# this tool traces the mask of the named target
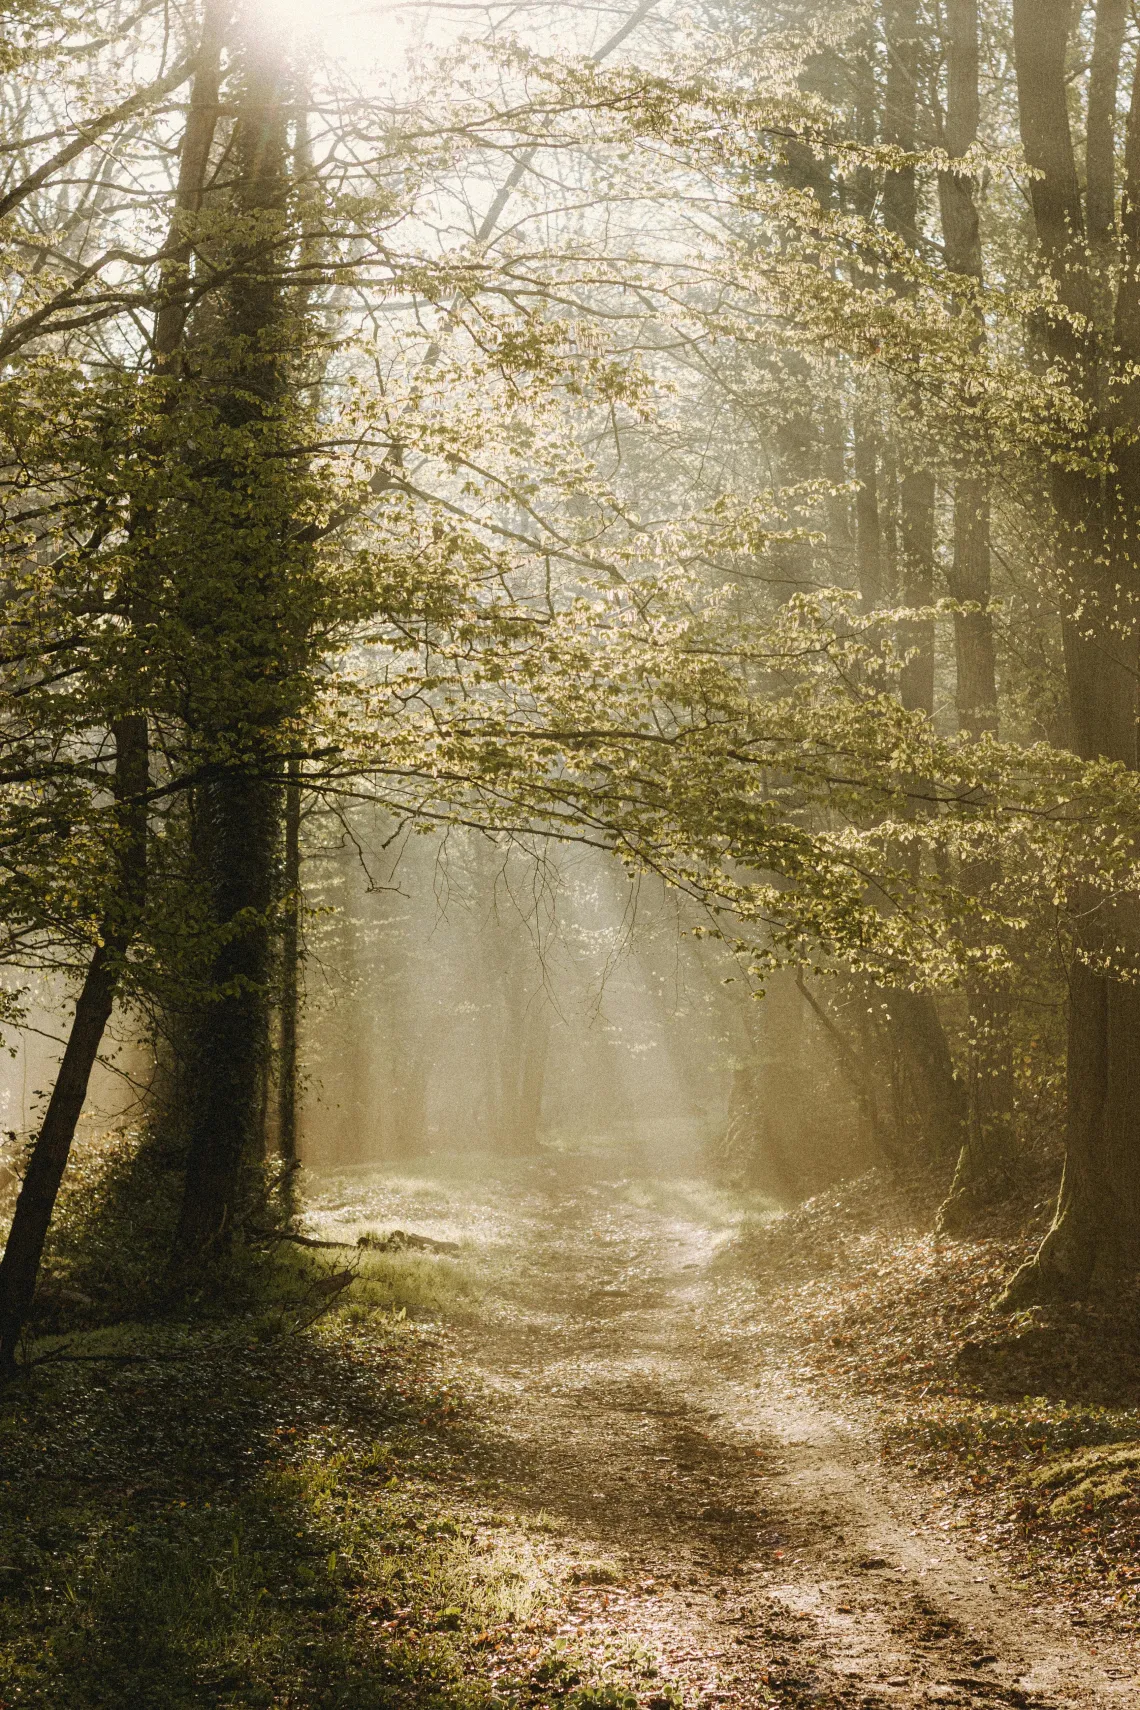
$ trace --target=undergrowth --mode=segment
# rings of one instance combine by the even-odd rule
[[[876,1408],[886,1456],[935,1483],[930,1525],[950,1529],[961,1525],[1007,1553],[1012,1571],[1041,1577],[1085,1618],[1140,1614],[1140,1346],[1135,1333],[1140,1293],[1128,1288],[1112,1298],[1006,1314],[995,1304],[1012,1270],[1035,1249],[1051,1207],[1048,1197],[1025,1199],[992,1211],[967,1238],[938,1239],[932,1228],[944,1183],[924,1178],[894,1182],[875,1171],[744,1232],[732,1259],[746,1268],[768,1295],[770,1320],[788,1341],[801,1373],[849,1402],[856,1397]]]
[[[217,1297],[162,1314],[155,1288],[173,1199],[159,1153],[130,1137],[80,1156],[54,1240],[43,1305],[25,1376],[0,1398],[0,1710],[199,1710],[508,1710],[636,1710],[631,1681],[570,1650],[553,1632],[561,1596],[544,1527],[502,1522],[463,1469],[462,1449],[474,1422],[473,1401],[446,1383],[442,1329],[414,1322],[417,1311],[444,1312],[471,1290],[462,1261],[433,1255],[305,1249],[271,1237],[236,1256],[228,1311]]]
[[[213,1330],[153,1326],[86,1333],[68,1341],[68,1364],[45,1362],[7,1400],[0,1423],[5,1478],[0,1487],[0,1704],[87,1708],[294,1705],[331,1707],[464,1706],[551,1702],[551,1692],[525,1672],[516,1680],[492,1681],[487,1669],[488,1635],[521,1631],[552,1595],[540,1554],[526,1538],[481,1525],[475,1510],[454,1513],[438,1481],[453,1456],[462,1403],[436,1380],[422,1330],[375,1311],[283,1338],[262,1319]]]

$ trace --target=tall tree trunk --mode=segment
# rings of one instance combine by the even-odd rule
[[[162,254],[159,306],[154,320],[153,349],[157,368],[169,366],[182,347],[187,322],[189,269],[194,250],[193,236],[187,229],[187,218],[198,213],[202,205],[219,115],[219,89],[225,24],[229,9],[224,0],[209,0],[204,10],[202,34],[187,121],[181,144],[174,216]]]
[[[879,505],[877,445],[873,425],[864,409],[856,408],[853,429],[853,466],[856,483],[854,506],[855,511],[856,559],[862,610],[867,615],[881,607],[884,597],[883,547]]]
[[[956,706],[960,730],[971,738],[998,731],[997,680],[993,624],[990,608],[991,588],[990,547],[990,505],[988,485],[984,477],[963,472],[957,477],[954,502],[954,537],[950,589],[954,600],[980,609],[955,615]]]
[[[911,1104],[918,1115],[928,1157],[934,1161],[956,1156],[960,1147],[966,1110],[964,1088],[955,1075],[952,1056],[934,996],[928,992],[891,991],[886,999],[899,1046]],[[884,141],[910,153],[917,147],[921,42],[918,0],[885,0],[884,21],[888,59],[883,128]],[[902,604],[913,609],[930,608],[934,598],[935,530],[935,481],[930,469],[903,465],[898,484],[898,538],[899,594]],[[931,617],[913,617],[899,624],[899,646],[905,658],[900,677],[900,696],[905,708],[933,717],[935,680],[935,627]],[[918,249],[918,186],[915,167],[908,164],[885,174],[882,211],[886,225],[910,249]],[[901,278],[895,286],[902,293],[910,288]]]
[[[255,773],[226,769],[202,787],[198,803],[212,912],[221,941],[211,966],[210,989],[199,1023],[193,1054],[194,1087],[189,1156],[177,1242],[177,1264],[189,1264],[230,1239],[238,1209],[243,1166],[261,1152],[262,1077],[266,1074],[269,1027],[268,996],[272,970],[271,910],[274,899],[274,869],[279,827],[279,794],[274,784]]]
[[[1013,1088],[1009,994],[983,975],[967,977],[967,1129],[949,1194],[939,1214],[939,1227],[948,1233],[963,1226],[978,1205],[1001,1195],[1011,1181]],[[960,731],[971,738],[997,732],[997,689],[993,623],[991,612],[990,495],[986,478],[964,467],[955,478],[953,556],[949,584],[953,599],[979,609],[955,615],[956,706]],[[942,139],[951,160],[962,158],[977,140],[979,117],[979,28],[977,0],[948,0],[946,11],[947,100]],[[949,170],[939,173],[939,200],[947,268],[963,278],[982,281],[982,256],[976,182],[968,173]],[[962,875],[966,888],[982,893],[994,882],[989,866],[976,864]],[[968,299],[961,312],[976,314]]]
[[[299,760],[289,761],[289,776],[285,794],[283,887],[285,899],[281,949],[282,962],[277,1112],[278,1148],[284,1171],[283,1192],[288,1210],[292,1210],[296,1172],[299,1164],[297,1125],[297,1102],[299,983],[301,940],[301,861],[300,844],[302,797]]]
[[[0,1379],[12,1375],[22,1333],[33,1303],[42,1253],[93,1069],[111,1013],[122,967],[145,902],[147,867],[146,835],[148,771],[147,719],[137,714],[120,720],[113,729],[116,746],[115,789],[120,845],[117,888],[80,990],[65,1050],[41,1128],[29,1157],[0,1267]]]
[[[43,1250],[93,1070],[113,1008],[122,968],[147,900],[147,792],[149,785],[149,738],[147,716],[138,712],[119,719],[114,725],[116,814],[120,835],[117,886],[77,999],[72,1025],[42,1127],[30,1154],[0,1267],[0,1376],[10,1375],[33,1301]],[[153,336],[154,365],[160,370],[175,358],[183,336],[185,271],[192,250],[182,222],[200,206],[218,114],[218,89],[225,6],[217,0],[206,6],[192,85],[189,114],[180,149],[179,172],[172,225],[162,252],[161,295]]]
[[[901,602],[911,608],[930,608],[934,598],[934,539],[935,487],[933,475],[925,470],[906,473],[900,484],[900,566],[902,575]],[[900,695],[905,708],[934,716],[934,623],[932,617],[910,618],[899,625],[899,646],[905,657],[900,676]]]
[[[1111,290],[1105,277],[1105,263],[1110,259],[1116,222],[1116,173],[1115,140],[1117,94],[1121,59],[1127,23],[1128,0],[1099,0],[1096,10],[1093,49],[1090,68],[1086,133],[1086,191],[1088,238],[1097,267],[1098,311],[1110,309]]]
[[[884,142],[912,154],[916,147],[918,104],[920,37],[917,0],[886,0],[884,7],[884,27],[888,59],[882,131]],[[917,211],[917,180],[913,165],[905,165],[885,173],[883,192],[883,218],[888,229],[897,235],[909,249],[918,247]]]
[[[920,39],[917,0],[887,0],[884,15],[888,60],[883,129],[884,141],[912,154],[917,146],[918,94]],[[929,607],[933,602],[934,552],[934,478],[926,469],[907,467],[901,471],[899,533],[902,602],[910,607]],[[934,690],[934,628],[931,619],[915,619],[900,626],[900,647],[907,657],[900,684],[904,706],[932,714]],[[886,172],[883,190],[883,218],[887,227],[910,249],[918,248],[918,188],[915,167],[908,165]],[[901,293],[910,289],[900,278],[895,285]]]
[[[244,1167],[260,1151],[262,1094],[268,1059],[273,927],[270,916],[276,893],[281,804],[274,711],[256,712],[261,682],[273,681],[283,669],[281,628],[285,615],[273,590],[281,576],[275,532],[282,520],[267,521],[253,508],[243,517],[239,504],[224,596],[225,616],[231,627],[220,644],[233,650],[233,681],[248,687],[248,702],[222,699],[222,726],[203,730],[213,754],[198,800],[206,888],[216,943],[193,1051],[194,1081],[186,1178],[172,1265],[175,1281],[188,1281],[212,1253],[228,1245],[239,1215]],[[285,69],[279,44],[251,4],[239,13],[238,46],[242,73],[231,150],[234,213],[240,230],[254,232],[253,249],[242,235],[234,258],[227,311],[217,344],[222,418],[253,465],[213,476],[234,493],[262,491],[273,483],[257,463],[260,431],[274,420],[286,384],[281,339],[286,306],[280,270],[263,234],[276,228],[284,235],[288,200]],[[277,469],[273,482],[288,480],[287,469]]]
[[[887,1003],[890,1025],[906,1085],[904,1103],[913,1111],[922,1149],[932,1161],[953,1157],[958,1149],[965,1115],[964,1089],[955,1076],[951,1053],[932,993],[899,991],[889,993]],[[861,413],[855,420],[856,471],[863,470],[856,496],[857,548],[862,604],[868,612],[882,599],[884,571],[875,456]],[[921,497],[924,508],[918,542],[911,541],[919,567],[916,573],[923,576],[932,556],[927,552],[927,532],[933,527],[933,501],[926,507],[926,493],[912,496],[911,523]],[[910,706],[921,693],[932,704],[934,675],[924,667],[903,686]],[[875,1136],[875,1144],[883,1151],[892,1149],[882,1129]],[[929,604],[929,595],[915,602]]]
[[[956,616],[957,708],[960,729],[973,737],[997,729],[996,672],[990,598],[990,497],[986,478],[964,469],[955,480],[952,598],[979,606],[979,611]],[[947,0],[947,101],[942,140],[951,159],[961,159],[976,142],[980,115],[978,0]],[[980,282],[982,278],[982,255],[976,181],[968,173],[949,170],[939,173],[939,200],[946,264],[951,273]]]
[[[1102,904],[1092,910],[1070,974],[1066,1164],[1054,1222],[1035,1258],[1016,1275],[1005,1295],[1008,1305],[1080,1293],[1106,1284],[1140,1260],[1140,995],[1135,984],[1104,969],[1103,959],[1124,956],[1126,976],[1140,958],[1140,927],[1134,906]],[[1131,366],[1140,354],[1140,76],[1134,76],[1127,140],[1121,222],[1121,262],[1109,361],[1118,378],[1106,417],[1101,405],[1101,359],[1096,336],[1096,285],[1089,266],[1085,219],[1068,117],[1066,61],[1073,16],[1072,0],[1014,0],[1014,44],[1022,141],[1034,175],[1030,187],[1037,237],[1065,312],[1046,316],[1042,330],[1049,355],[1106,427],[1136,429],[1137,389]],[[1069,580],[1064,652],[1075,744],[1083,759],[1108,758],[1136,768],[1138,655],[1135,616],[1138,492],[1135,444],[1122,445],[1115,474],[1102,481],[1058,459],[1051,476],[1059,546]],[[1103,48],[1098,62],[1100,129],[1093,148],[1100,223],[1107,217],[1103,150],[1108,78],[1119,57]],[[1116,0],[1099,0],[1096,37],[1115,31]]]

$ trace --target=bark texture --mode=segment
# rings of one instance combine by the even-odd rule
[[[285,1173],[284,1190],[288,1207],[292,1207],[294,1181],[299,1162],[297,1116],[299,989],[301,942],[301,854],[300,843],[302,803],[299,762],[291,761],[285,795],[283,888],[285,896],[281,951],[282,963],[277,1113],[278,1149]]]
[[[274,872],[279,826],[279,791],[258,774],[227,770],[202,788],[198,805],[202,848],[213,913],[222,939],[211,966],[210,991],[200,1019],[193,1056],[194,1088],[189,1154],[177,1243],[178,1261],[189,1264],[229,1241],[239,1207],[243,1165],[261,1152],[262,1081],[267,1069],[273,944],[270,914],[274,900]]]
[[[1003,1195],[1011,1184],[1013,1092],[1009,1002],[1006,991],[980,975],[967,980],[966,1084],[967,1088],[966,1138],[959,1154],[951,1188],[939,1215],[939,1227],[949,1233],[964,1226],[978,1206]],[[956,708],[960,731],[972,739],[998,730],[997,677],[991,598],[990,498],[988,480],[970,468],[961,468],[955,478],[953,553],[948,586],[954,600],[978,609],[955,614]],[[952,160],[962,159],[977,141],[980,110],[979,79],[979,24],[977,0],[948,0],[946,11],[947,100],[942,129],[944,146]],[[963,279],[982,281],[982,254],[976,180],[964,170],[939,173],[939,201],[947,268]],[[992,872],[982,863],[962,872],[965,888],[982,895],[992,883]],[[968,294],[958,312],[977,315]],[[977,343],[985,336],[979,317]]]
[[[0,1375],[10,1375],[33,1302],[43,1251],[95,1063],[113,1008],[123,966],[146,904],[148,855],[146,794],[149,786],[149,734],[146,716],[134,712],[114,724],[116,814],[120,836],[117,884],[80,990],[67,1043],[40,1132],[31,1151],[0,1268]],[[211,0],[204,12],[202,34],[195,60],[188,119],[182,140],[173,221],[163,248],[162,290],[153,333],[153,360],[160,371],[175,360],[184,335],[187,269],[193,246],[184,222],[200,208],[219,111],[218,93],[225,5]]]
[[[966,1112],[964,1088],[955,1076],[950,1050],[932,993],[897,991],[890,993],[887,1005],[895,1061],[896,1136],[909,1135],[912,1153],[933,1161],[955,1156],[960,1146]],[[856,549],[862,607],[869,613],[882,603],[887,576],[879,504],[878,461],[869,426],[857,415],[854,436],[855,464],[859,482],[856,494]],[[933,554],[933,493],[930,478],[921,473],[913,477],[904,523],[910,593],[919,593],[914,604],[930,604]],[[905,704],[931,713],[933,704],[933,626],[913,625],[916,657],[904,673],[902,692]],[[896,1140],[887,1136],[881,1117],[877,1115],[874,1142],[884,1153],[896,1150]]]

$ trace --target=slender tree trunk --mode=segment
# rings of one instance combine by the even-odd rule
[[[932,1161],[958,1155],[966,1114],[965,1090],[954,1072],[953,1060],[934,996],[928,992],[896,991],[886,997],[898,1035],[906,1076]],[[917,149],[921,42],[918,0],[886,0],[884,16],[888,61],[883,130],[884,140],[910,153]],[[932,471],[912,464],[901,469],[898,487],[898,553],[901,602],[909,608],[930,608],[934,598],[935,529],[935,483]],[[933,717],[935,681],[935,626],[932,618],[913,618],[900,623],[899,644],[905,658],[900,677],[900,697],[905,708]],[[883,210],[885,224],[912,250],[918,247],[918,185],[914,166],[906,165],[885,174]],[[895,286],[902,293],[910,288],[901,278]]]
[[[956,616],[957,708],[960,729],[974,737],[997,729],[997,690],[992,617],[989,610],[991,587],[989,486],[984,476],[963,469],[955,481],[952,595],[956,601],[978,605],[979,611]],[[979,28],[977,0],[947,0],[947,104],[942,137],[950,159],[961,159],[977,141],[979,118]],[[957,276],[981,282],[982,256],[976,182],[969,174],[950,170],[939,173],[939,200],[947,268]],[[979,324],[978,345],[984,335]]]
[[[884,598],[883,549],[879,506],[877,445],[873,429],[865,411],[856,408],[853,432],[853,464],[856,483],[855,505],[856,554],[861,604],[864,614],[870,614],[881,606]]]
[[[852,38],[843,60],[849,84],[855,139],[862,144],[873,145],[877,139],[879,117],[875,62],[876,54],[874,21],[870,17]],[[840,192],[859,219],[873,218],[876,199],[876,175],[870,165],[858,165],[854,172],[841,181]]]
[[[888,999],[888,1012],[906,1083],[907,1098],[915,1114],[924,1152],[934,1160],[954,1156],[960,1145],[961,1125],[965,1119],[964,1088],[955,1077],[952,1058],[932,993],[892,991]],[[863,468],[856,497],[857,550],[862,604],[870,612],[882,599],[884,577],[883,552],[874,451],[861,418],[857,414],[855,426],[856,472]],[[925,577],[932,562],[933,498],[927,476],[911,477],[920,486],[912,494],[908,521],[914,531],[907,540],[915,564],[909,591],[916,592],[914,577]],[[925,656],[920,648],[921,667],[903,684],[908,706],[921,696],[923,710],[931,711],[933,698],[932,647]],[[880,1149],[889,1149],[881,1131],[875,1138]],[[914,604],[930,604],[930,595],[923,594]]]
[[[149,735],[146,715],[133,713],[117,721],[113,729],[116,753],[114,786],[121,839],[117,890],[79,992],[68,1040],[42,1126],[29,1159],[0,1268],[0,1377],[12,1374],[18,1345],[33,1302],[42,1254],[92,1073],[113,1008],[123,963],[145,906],[147,879],[147,792],[149,785]],[[160,369],[176,357],[185,323],[183,292],[191,245],[182,228],[183,217],[199,208],[218,116],[218,89],[224,5],[212,0],[206,7],[191,92],[190,109],[181,147],[173,224],[163,249],[162,289],[164,296],[155,318],[153,348],[156,367]]]
[[[976,1208],[1008,1193],[1014,1169],[1012,1124],[1014,1101],[1010,1001],[1007,988],[982,974],[967,978],[966,1072],[968,1092],[967,1137],[960,1153],[951,1190],[939,1214],[939,1227],[949,1234],[962,1226]],[[957,708],[960,729],[971,738],[997,732],[997,689],[993,626],[990,611],[989,493],[985,479],[971,474],[959,474],[956,487],[954,556],[950,590],[955,599],[981,608],[955,617]],[[973,894],[985,894],[995,875],[987,863],[974,863],[963,874],[963,883]]]
[[[998,731],[996,663],[992,615],[989,608],[991,593],[989,533],[990,513],[988,485],[984,477],[961,473],[956,482],[954,513],[954,542],[951,592],[954,600],[981,608],[955,616],[956,700],[959,728],[970,737]]]
[[[952,1186],[939,1215],[939,1228],[950,1233],[962,1226],[980,1203],[988,1202],[1006,1190],[1011,1179],[1013,1086],[1008,993],[982,976],[967,979],[966,1075],[968,1092],[966,1139],[960,1151]],[[970,738],[997,732],[997,687],[993,624],[991,612],[990,497],[987,479],[969,469],[960,469],[955,479],[953,558],[948,582],[953,599],[979,609],[955,615],[956,703],[959,727]],[[979,116],[979,25],[977,0],[948,0],[946,11],[947,101],[942,140],[952,160],[962,158],[977,139]],[[982,256],[976,182],[969,174],[950,170],[939,173],[939,199],[947,268],[965,279],[982,280]],[[989,866],[976,864],[962,875],[965,886],[982,893],[994,882]],[[961,312],[976,313],[969,300]]]
[[[550,1022],[549,1003],[543,990],[528,995],[525,988],[526,976],[519,964],[517,944],[502,944],[499,949],[498,988],[503,1004],[503,1021],[497,1039],[498,1075],[497,1100],[497,1127],[501,1142],[511,1151],[525,1153],[535,1150],[545,1077]]]
[[[524,1023],[524,1033],[518,1092],[515,1137],[516,1146],[522,1153],[534,1153],[538,1144],[551,1026],[551,1006],[543,991],[528,1007]]]
[[[123,963],[145,902],[146,874],[146,794],[148,783],[148,737],[145,717],[132,715],[115,725],[116,759],[115,788],[120,835],[119,878],[111,912],[105,920],[82,985],[61,1064],[43,1122],[29,1158],[0,1267],[0,1380],[13,1374],[21,1335],[32,1307],[43,1250],[95,1062],[112,1009]]]
[[[918,86],[920,41],[917,0],[887,0],[884,17],[888,52],[888,64],[883,125],[884,141],[911,153],[917,146]],[[904,467],[900,477],[899,537],[902,602],[909,607],[929,607],[933,600],[935,479],[927,469]],[[900,648],[909,656],[903,668],[900,687],[903,705],[933,714],[934,676],[934,627],[931,619],[916,619],[900,627]],[[883,191],[884,224],[910,249],[918,248],[918,190],[915,168],[910,165],[886,172]],[[905,293],[910,287],[900,279],[895,288]]]
[[[909,153],[915,152],[917,129],[919,62],[921,43],[918,14],[918,0],[885,0],[884,21],[888,58],[883,120],[883,141]],[[886,226],[911,249],[917,249],[917,184],[914,166],[906,165],[886,173],[883,188],[883,215]]]
[[[900,551],[902,578],[902,604],[914,608],[930,608],[934,598],[934,538],[935,482],[930,471],[916,471],[905,474],[900,485]],[[909,619],[899,625],[899,647],[906,656],[900,676],[900,694],[904,707],[934,716],[934,621],[926,617]]]
[[[843,1076],[855,1097],[860,1112],[866,1143],[881,1155],[884,1161],[895,1164],[898,1160],[897,1148],[889,1145],[885,1138],[886,1132],[879,1108],[875,1079],[875,1055],[867,1050],[855,1048],[824,1004],[813,997],[801,968],[797,973],[797,983],[804,1001],[817,1020],[831,1048]]]
[[[301,943],[300,839],[302,798],[299,761],[291,760],[285,794],[283,883],[285,904],[281,951],[282,961],[278,1079],[278,1148],[285,1172],[283,1188],[288,1208],[292,1209],[295,1177],[299,1162],[297,1134],[297,1101],[299,982]]]
[[[120,945],[103,943],[94,952],[78,998],[68,1040],[43,1123],[29,1158],[0,1268],[0,1377],[8,1377],[14,1371],[19,1340],[32,1306],[43,1249],[93,1068],[112,1009],[118,974],[116,958]]]

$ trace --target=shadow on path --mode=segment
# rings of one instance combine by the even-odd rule
[[[697,1183],[588,1182],[536,1171],[511,1180],[472,1168],[468,1179],[363,1177],[356,1216],[412,1223],[432,1234],[469,1235],[487,1256],[488,1291],[479,1320],[456,1331],[462,1358],[487,1392],[487,1424],[471,1448],[472,1469],[507,1513],[551,1516],[561,1532],[574,1594],[566,1637],[619,1635],[643,1645],[694,1700],[731,1705],[899,1705],[1130,1706],[1140,1702],[1140,1672],[1131,1652],[1100,1656],[1060,1613],[1034,1604],[980,1545],[969,1547],[924,1522],[921,1493],[881,1466],[874,1435],[863,1422],[832,1414],[781,1365],[779,1327],[766,1323],[759,1295],[715,1258],[733,1230],[733,1210]]]

